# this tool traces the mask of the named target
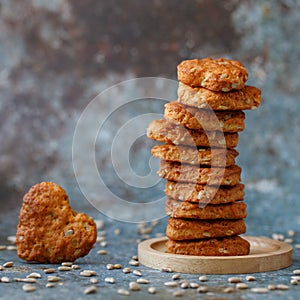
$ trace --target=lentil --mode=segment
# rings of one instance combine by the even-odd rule
[[[60,281],[61,278],[57,276],[48,276],[47,278],[48,282],[56,282]]]
[[[237,283],[236,288],[239,289],[247,289],[250,287],[245,283]]]
[[[200,276],[199,279],[199,281],[204,282],[208,281],[208,280],[207,276],[203,275],[205,276]]]
[[[230,277],[229,279],[228,277],[228,282],[231,283],[238,283],[242,281],[243,280],[239,277]]]
[[[23,291],[26,292],[32,292],[36,290],[36,287],[34,285],[30,284],[26,284],[22,286]]]
[[[164,285],[168,287],[174,287],[178,286],[178,283],[173,281],[168,281],[170,282],[165,282]]]
[[[276,289],[281,290],[288,290],[289,288],[289,286],[284,284],[278,284],[277,286],[276,284]]]
[[[26,276],[28,278],[41,278],[42,277],[40,273],[34,272]]]
[[[5,276],[1,278],[0,282],[7,283],[11,282],[10,281],[10,278],[6,276]]]
[[[148,293],[151,294],[155,294],[156,292],[156,288],[154,287],[149,287],[148,289]]]
[[[173,275],[172,278],[174,280],[180,279],[181,275],[180,273],[177,273]]]
[[[106,255],[107,253],[107,251],[103,249],[101,251],[100,249],[97,253],[101,255]]]
[[[98,279],[96,278],[91,278],[90,281],[90,283],[95,284],[99,283],[98,282]]]
[[[14,262],[10,261],[3,264],[4,269],[5,268],[9,268],[14,266]]]
[[[205,286],[199,286],[201,287],[197,288],[197,292],[200,293],[207,293],[208,292],[208,288]]]
[[[133,291],[139,291],[140,289],[140,287],[138,283],[136,282],[130,282],[129,285],[129,289]]]
[[[255,293],[260,293],[260,294],[264,293],[268,293],[269,289],[268,291],[268,288],[264,288],[259,287],[255,288],[251,288],[251,291]]]
[[[113,284],[115,283],[115,279],[112,277],[106,277],[105,280],[105,282]]]
[[[131,273],[131,269],[127,267],[123,269],[123,273],[127,274],[130,273]]]
[[[127,290],[120,288],[122,289],[118,289],[118,294],[126,296],[130,296],[130,292]]]
[[[43,271],[47,274],[55,273],[57,271],[53,268],[47,268],[49,269],[46,269]]]
[[[84,291],[84,294],[89,294],[96,293],[97,289],[95,286],[91,286],[87,287]]]
[[[142,272],[139,270],[133,270],[133,274],[137,276],[142,276]]]
[[[136,282],[140,284],[148,284],[151,282],[149,280],[142,278],[138,278]]]
[[[246,275],[246,280],[249,281],[256,281],[256,278],[253,276],[249,276],[251,275],[247,276]]]

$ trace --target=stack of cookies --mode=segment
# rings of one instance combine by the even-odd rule
[[[166,252],[171,253],[190,255],[224,256],[235,255],[247,255],[250,250],[250,243],[238,235],[247,232],[244,220],[246,216],[246,205],[243,201],[244,197],[244,186],[241,182],[241,169],[235,162],[238,152],[234,149],[238,142],[238,133],[244,129],[245,114],[242,110],[258,108],[260,101],[260,90],[254,87],[244,85],[248,78],[248,73],[245,67],[237,61],[222,58],[218,59],[205,58],[200,60],[188,60],[181,62],[178,66],[178,100],[165,105],[164,119],[154,121],[149,125],[147,133],[149,138],[166,143],[152,148],[152,156],[162,159],[158,176],[167,179],[165,191],[166,195],[166,212],[169,216],[166,234],[169,239],[166,244]]]

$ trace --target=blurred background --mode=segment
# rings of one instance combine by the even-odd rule
[[[262,104],[258,110],[247,112],[246,130],[240,134],[238,164],[243,167],[243,182],[247,184],[247,194],[252,206],[259,210],[275,209],[280,203],[299,212],[300,174],[300,122],[299,118],[300,108],[300,2],[296,0],[259,1],[235,0],[202,0],[156,0],[150,1],[128,0],[80,0],[76,1],[66,0],[0,0],[0,202],[0,223],[17,222],[16,217],[21,206],[23,194],[35,183],[48,180],[61,184],[71,196],[71,204],[78,209],[90,210],[91,206],[81,193],[72,167],[72,140],[76,124],[82,112],[94,97],[104,90],[124,80],[147,76],[162,77],[176,80],[176,66],[182,59],[209,57],[225,57],[239,60],[247,66],[250,75],[248,83],[262,89]],[[156,184],[152,189],[142,190],[128,189],[115,181],[109,152],[106,145],[99,143],[96,148],[99,167],[112,188],[123,197],[127,195],[132,201],[152,199],[154,194],[161,195],[163,183]],[[117,111],[104,132],[107,141],[113,139],[121,120],[149,111],[163,113],[163,102],[145,102]],[[135,167],[143,173],[147,169],[152,142],[141,137],[132,148],[132,154],[141,165]],[[99,120],[106,114],[104,106],[99,109]],[[294,217],[293,221],[300,225],[300,218]],[[87,178],[85,182],[94,182],[96,178]],[[259,193],[260,199],[256,198],[253,193]]]

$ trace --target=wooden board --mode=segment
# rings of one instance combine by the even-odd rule
[[[141,242],[138,247],[138,255],[140,263],[144,265],[155,269],[170,268],[175,272],[187,273],[216,274],[234,274],[251,273],[272,271],[288,267],[292,264],[292,246],[286,243],[277,241],[264,237],[246,237],[242,237],[250,242],[250,254],[245,256],[229,256],[225,257],[213,256],[191,256],[165,253],[165,247],[166,237],[154,238]]]

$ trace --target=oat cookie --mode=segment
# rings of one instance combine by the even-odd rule
[[[215,185],[221,183],[221,185],[235,185],[240,183],[240,179],[241,169],[239,166],[235,165],[229,167],[223,168],[219,168],[199,167],[191,165],[183,164],[161,160],[160,167],[158,174],[160,177],[165,178],[172,181],[187,182],[195,183],[200,184],[204,184]]]
[[[229,166],[235,164],[235,159],[238,154],[237,150],[231,149],[213,149],[213,151],[209,148],[202,148],[182,146],[178,146],[170,144],[163,145],[158,145],[153,147],[151,152],[153,156],[165,160],[177,162],[181,162],[195,165],[218,166]]]
[[[180,241],[168,240],[166,243],[166,252],[169,253],[186,255],[205,256],[231,256],[248,255],[250,252],[250,243],[246,240],[238,236],[233,236],[235,237],[215,238],[203,240],[185,241]]]
[[[147,130],[147,136],[152,139],[161,142],[171,143],[177,145],[199,146],[208,147],[220,147],[233,148],[237,146],[238,142],[238,133],[225,133],[213,131],[209,131],[205,132],[201,130],[196,130],[188,129],[183,126],[168,121],[164,119],[160,120],[155,120],[150,123]],[[221,144],[225,141],[225,145]]]
[[[247,217],[246,208],[246,204],[243,202],[236,202],[225,204],[213,205],[209,204],[203,207],[199,206],[199,203],[194,203],[178,201],[168,197],[166,203],[166,214],[173,218],[201,219],[207,220],[210,219],[242,219]]]
[[[203,87],[215,91],[220,91],[227,92],[234,89],[240,89],[244,87],[244,85],[248,78],[248,72],[244,65],[239,62],[235,60],[231,60],[222,58],[217,59],[207,58],[202,59],[195,59],[182,61],[177,68],[179,81],[191,86]]]
[[[165,192],[168,197],[181,201],[186,201],[194,203],[201,203],[218,204],[229,203],[245,199],[244,198],[244,186],[242,183],[232,186],[220,186],[218,189],[217,187],[198,184],[184,183],[172,181],[166,181]]]
[[[226,132],[238,132],[244,130],[244,125],[245,113],[241,111],[215,111],[204,109],[200,109],[193,107],[184,105],[176,101],[166,103],[164,114],[165,118],[169,120],[177,123],[190,129],[198,129],[210,131],[214,131],[216,130]]]
[[[178,101],[183,104],[203,109],[204,108],[210,108],[214,110],[239,110],[256,109],[260,105],[261,99],[261,92],[258,88],[251,86],[246,86],[240,90],[236,90],[228,92],[216,92],[200,87],[191,87],[180,82],[179,81],[178,94]]]
[[[173,240],[185,240],[200,239],[222,237],[232,236],[244,233],[247,230],[243,219],[237,220],[203,220],[187,219],[173,218],[169,218],[167,227],[166,232],[167,237]]]
[[[16,240],[19,258],[29,261],[34,261],[42,263],[60,263],[64,261],[73,261],[80,257],[85,256],[93,246],[96,240],[97,232],[95,223],[92,218],[83,213],[77,213],[69,207],[68,197],[64,190],[58,185],[52,182],[42,182],[33,186],[23,198],[23,204],[20,213]]]

